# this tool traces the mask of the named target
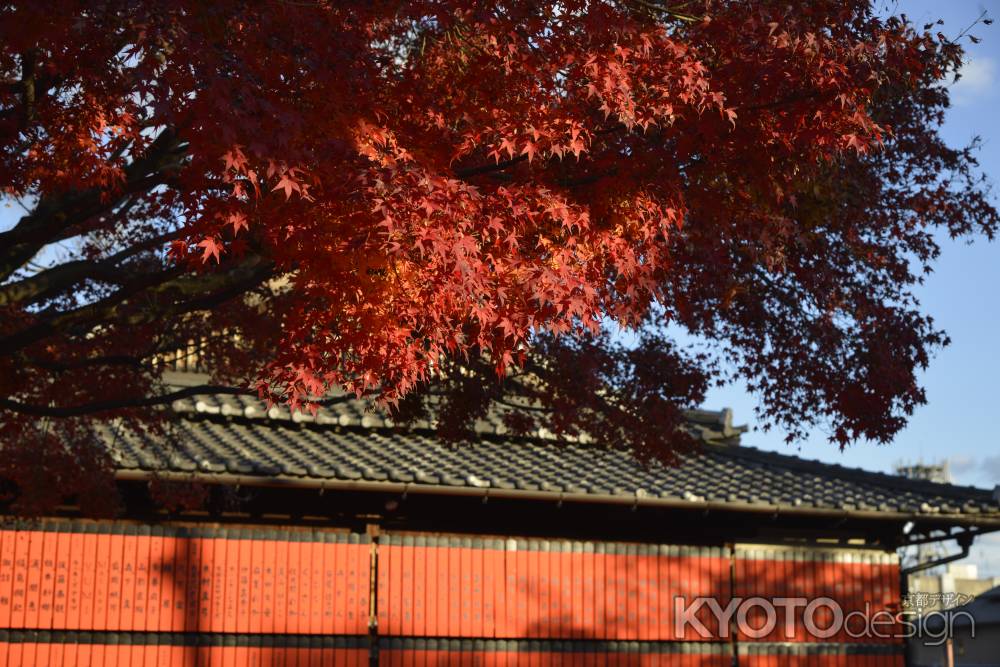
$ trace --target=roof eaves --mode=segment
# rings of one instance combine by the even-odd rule
[[[651,496],[639,493],[625,494],[572,493],[560,491],[505,489],[489,486],[433,484],[381,481],[324,479],[283,475],[267,476],[249,475],[162,472],[139,470],[118,470],[116,479],[123,481],[149,481],[155,479],[171,481],[219,484],[234,486],[353,491],[471,497],[505,498],[516,500],[537,500],[566,503],[600,504],[639,507],[653,507],[700,511],[713,511],[782,516],[787,515],[877,521],[944,521],[957,526],[971,526],[1000,528],[1000,516],[867,510],[856,510],[735,501],[692,500]]]

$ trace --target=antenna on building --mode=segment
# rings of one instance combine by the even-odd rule
[[[897,474],[906,478],[948,484],[953,483],[947,459],[940,463],[925,463],[921,461],[913,464],[899,463],[896,467]],[[907,560],[913,565],[917,565],[941,559],[947,555],[942,542],[936,541],[917,546],[915,554],[908,554]]]

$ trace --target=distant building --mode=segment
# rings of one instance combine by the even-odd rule
[[[977,565],[970,563],[950,563],[909,575],[907,603],[910,611],[922,614],[921,633],[908,641],[908,664],[912,667],[1000,667],[1000,577],[980,577]],[[918,463],[897,466],[897,473],[906,478],[946,484],[952,484],[948,461],[937,464]],[[940,541],[916,547],[907,565],[916,565],[935,562],[949,556]]]
[[[923,625],[926,639],[922,642],[911,642],[909,664],[914,667],[1000,667],[1000,587],[995,587],[977,596],[973,601],[949,611],[946,615],[933,614],[925,618]],[[929,638],[942,635],[946,625],[950,628],[952,637],[950,641],[940,642]]]
[[[919,574],[911,575],[909,581],[910,598],[915,600],[918,596],[927,603],[920,607],[928,612],[941,610],[964,605],[976,597],[1000,585],[1000,577],[979,577],[977,564],[967,564],[953,563],[946,566],[941,573],[933,574]]]
[[[953,483],[952,477],[950,473],[949,465],[947,460],[936,464],[925,464],[921,462],[914,464],[901,464],[897,466],[897,473],[909,479],[916,479],[949,484]]]
[[[954,484],[947,459],[939,463],[924,464],[922,461],[914,464],[897,464],[896,473],[908,479],[927,481],[944,484]],[[907,550],[901,554],[903,567],[907,567],[940,560],[948,555],[945,545],[938,541],[918,545]],[[914,591],[921,591],[920,583],[914,581],[912,576],[907,590]]]

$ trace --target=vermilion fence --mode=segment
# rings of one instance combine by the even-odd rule
[[[694,635],[680,638],[675,631],[674,602],[675,596],[712,596],[727,604],[730,590],[729,556],[720,548],[708,548],[538,540],[451,538],[385,535],[379,545],[378,600],[380,633],[395,636],[421,636],[444,637],[672,640],[695,639]],[[700,615],[713,634],[718,630],[707,614]]]
[[[630,665],[793,667],[818,664],[833,667],[889,667],[901,664],[901,640],[842,630],[822,639],[805,632],[801,607],[795,611],[793,636],[784,635],[784,620],[762,635],[700,606],[692,615],[699,623],[678,623],[677,600],[712,599],[722,609],[750,597],[831,598],[847,613],[892,610],[899,600],[899,569],[895,556],[872,552],[747,546],[734,548],[383,533],[375,545],[368,536],[333,530],[138,525],[134,523],[51,521],[0,527],[0,667],[59,665],[269,666],[388,665],[429,667],[449,665]],[[750,629],[765,625],[766,613],[756,608],[745,616]],[[817,613],[818,623],[825,628],[831,619]]]
[[[132,524],[53,522],[36,529],[0,530],[0,628],[62,630],[350,635],[368,633],[371,549],[368,536],[325,531],[228,529],[136,526]]]
[[[794,608],[792,623],[794,635],[786,638],[784,624],[779,622],[772,631],[762,636],[738,630],[739,641],[858,643],[885,644],[900,643],[889,637],[894,634],[889,612],[898,611],[901,593],[898,561],[895,556],[876,552],[833,550],[811,550],[769,547],[749,547],[735,549],[733,587],[734,595],[746,598],[757,596],[792,598],[811,600],[826,598],[836,601],[845,619],[838,632],[828,637],[810,636],[805,620],[806,608],[803,604]],[[834,621],[830,609],[822,608],[815,612],[814,622],[821,629],[831,628]],[[763,627],[762,611],[757,608],[749,619],[750,627]],[[872,628],[864,627],[877,615],[878,624]]]

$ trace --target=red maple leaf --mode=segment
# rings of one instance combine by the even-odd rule
[[[213,237],[207,237],[197,244],[197,245],[203,249],[202,261],[207,262],[210,258],[214,258],[217,263],[220,261],[220,253],[226,252],[222,243],[217,239]]]

